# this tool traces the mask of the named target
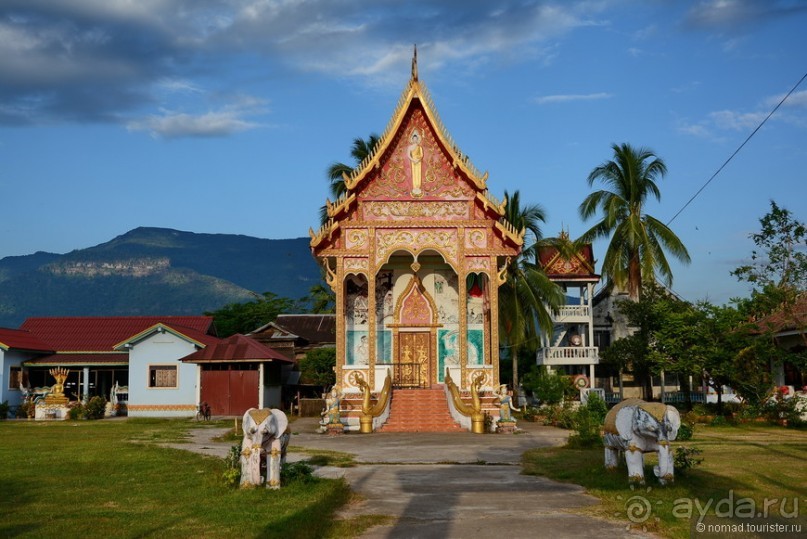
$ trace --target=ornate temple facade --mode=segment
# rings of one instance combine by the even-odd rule
[[[481,390],[490,390],[499,384],[498,288],[504,283],[506,265],[522,248],[524,235],[503,219],[505,204],[487,193],[487,174],[477,170],[449,136],[423,83],[418,78],[416,53],[412,65],[412,74],[389,123],[373,152],[349,175],[344,176],[346,193],[335,202],[327,201],[328,222],[311,235],[311,249],[325,268],[327,281],[336,294],[336,384],[347,394],[360,392],[362,380],[374,391],[380,391],[389,372],[393,388],[432,388],[444,383],[447,372],[460,390],[468,390],[473,382],[482,379]]]

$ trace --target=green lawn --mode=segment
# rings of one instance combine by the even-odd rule
[[[705,510],[708,516],[703,524],[748,525],[752,502],[742,498],[753,498],[753,512],[763,514],[765,500],[769,503],[767,511],[769,518],[752,522],[759,523],[801,524],[803,532],[807,531],[807,431],[754,425],[719,427],[698,426],[692,440],[673,444],[702,449],[703,463],[684,474],[677,474],[674,486],[661,487],[653,475],[654,456],[646,455],[646,486],[630,488],[624,463],[615,472],[603,470],[603,448],[590,449],[548,448],[528,451],[523,459],[525,473],[546,476],[553,479],[579,484],[603,501],[602,505],[585,510],[603,517],[624,521],[626,526],[657,532],[669,537],[690,537],[690,526],[696,525],[700,513]],[[733,518],[727,516],[715,517],[715,507],[723,515],[733,512]],[[795,518],[782,518],[791,516],[797,507],[799,516]],[[693,518],[685,518],[690,509]],[[633,521],[627,515],[632,511]]]
[[[156,443],[182,441],[190,427],[199,428],[199,423],[186,420],[129,419],[120,420],[46,422],[0,420],[0,536],[46,537],[325,537],[348,530],[347,536],[359,532],[373,522],[333,522],[335,511],[351,499],[351,493],[344,481],[319,479],[293,483],[276,491],[264,489],[240,490],[227,487],[221,477],[225,467],[224,461],[180,450],[160,447]],[[229,426],[213,423],[209,426]]]

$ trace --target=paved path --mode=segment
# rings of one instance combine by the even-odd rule
[[[627,521],[604,521],[574,511],[600,502],[577,486],[560,483],[541,477],[521,475],[520,456],[526,449],[558,445],[565,440],[567,433],[562,430],[525,423],[525,433],[510,436],[476,435],[470,433],[420,434],[378,433],[368,436],[353,434],[331,437],[315,433],[316,420],[303,418],[293,423],[292,447],[330,450],[354,454],[358,466],[351,468],[322,467],[316,474],[325,477],[344,477],[363,500],[344,509],[339,516],[350,517],[366,514],[381,514],[395,517],[394,523],[369,529],[362,538],[487,538],[576,537],[581,538],[642,537],[647,536],[626,529]],[[194,430],[192,443],[174,446],[211,455],[224,456],[233,443],[217,443],[209,440],[223,431],[217,429]],[[289,460],[303,460],[307,455],[291,451]]]

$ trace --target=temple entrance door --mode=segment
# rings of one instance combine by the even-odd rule
[[[432,386],[429,378],[431,361],[431,332],[400,332],[398,340],[398,351],[395,364],[393,386],[400,388],[426,388]]]

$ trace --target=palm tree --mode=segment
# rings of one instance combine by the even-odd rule
[[[355,162],[354,167],[340,162],[335,162],[330,165],[327,172],[330,186],[330,192],[335,201],[347,191],[343,176],[343,174],[350,175],[356,166],[360,165],[364,159],[370,155],[377,144],[380,137],[375,133],[371,133],[367,140],[358,137],[353,140],[351,151],[350,153]],[[320,210],[321,223],[324,224],[328,219],[326,206],[322,206]]]
[[[538,263],[537,250],[542,238],[540,223],[545,221],[544,211],[540,205],[534,204],[521,207],[519,191],[515,191],[511,198],[506,191],[504,197],[508,200],[504,218],[518,230],[526,230],[525,245],[519,256],[508,266],[506,274],[507,280],[499,289],[499,313],[500,329],[503,343],[509,348],[513,363],[513,387],[517,396],[518,378],[518,356],[521,351],[537,349],[540,338],[540,332],[551,333],[553,324],[549,309],[560,305],[563,300],[563,293],[559,287],[549,279]]]
[[[666,256],[665,249],[681,262],[690,263],[690,258],[686,248],[678,237],[662,222],[644,212],[643,206],[650,194],[660,201],[660,193],[657,183],[668,172],[665,163],[647,148],[634,148],[625,142],[621,145],[613,144],[614,158],[594,168],[588,177],[589,186],[599,179],[607,188],[588,195],[579,208],[580,216],[586,221],[601,209],[604,216],[577,241],[590,242],[598,238],[612,236],[603,261],[602,273],[617,287],[628,290],[629,297],[636,302],[639,298],[643,280],[657,275],[669,287],[672,283],[672,273]]]

